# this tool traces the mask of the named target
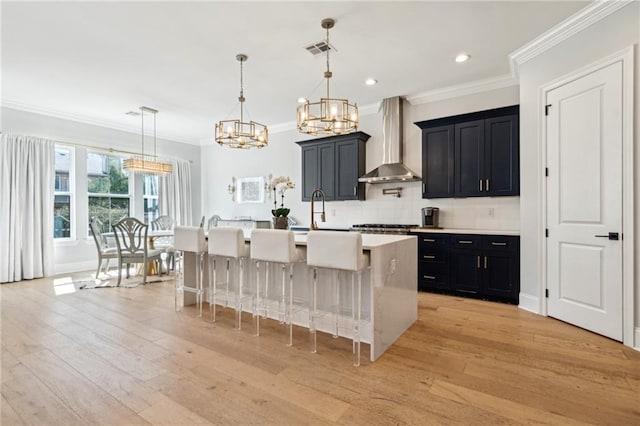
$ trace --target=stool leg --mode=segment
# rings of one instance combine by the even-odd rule
[[[237,277],[236,286],[236,301],[235,305],[236,311],[236,329],[241,330],[242,299],[243,285],[243,258],[235,258],[236,268],[236,279]]]
[[[210,304],[210,308],[211,322],[216,322],[216,303],[217,281],[217,261],[216,256],[212,256],[213,260],[212,265],[212,270],[209,271],[210,283],[209,282],[210,293],[209,298]],[[211,269],[211,262],[210,267]]]
[[[334,325],[334,330],[332,336],[334,338],[339,338],[339,330],[338,326],[339,324],[340,302],[339,274],[337,270],[333,270],[335,271],[331,271],[332,277],[332,287],[334,295],[333,317]]]
[[[256,295],[254,307],[254,314],[256,318],[256,336],[259,336],[260,327],[259,329],[260,309],[260,262],[255,262],[256,268]]]
[[[271,263],[269,262],[265,262],[265,290],[263,300],[264,309],[263,318],[267,318],[269,298],[269,282],[271,267]]]
[[[361,271],[356,271],[357,278],[352,275],[353,309],[353,341],[354,367],[360,367],[360,336],[361,314]]]
[[[281,267],[281,271],[282,275],[281,280],[281,296],[279,304],[279,320],[282,325],[286,322],[286,311],[287,307],[286,298],[286,281],[285,277],[286,271],[286,265],[282,263]]]
[[[310,294],[309,309],[309,325],[310,337],[311,353],[317,353],[316,326],[315,321],[317,313],[317,304],[316,300],[317,296],[317,268],[311,268],[309,273],[313,275],[312,280],[308,280],[311,282]]]
[[[202,317],[202,303],[203,293],[202,288],[203,282],[202,278],[203,272],[203,253],[198,253],[196,261],[197,261],[196,277],[196,298],[198,313],[198,317]]]
[[[293,309],[293,264],[289,264],[289,293],[288,320],[288,342],[287,346],[292,346],[293,342],[292,337],[292,331]]]
[[[178,312],[183,309],[184,301],[184,288],[183,290],[184,282],[184,277],[182,273],[183,268],[181,252],[176,252],[176,257],[177,257],[175,265],[176,274],[175,285],[175,310]]]
[[[226,272],[226,286],[225,303],[225,307],[229,307],[229,292],[230,272],[230,258],[227,258],[226,267],[227,265]],[[236,277],[237,279],[237,274]]]

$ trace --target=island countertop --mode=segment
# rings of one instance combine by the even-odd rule
[[[446,228],[421,228],[414,228],[410,229],[410,232],[419,233],[436,233],[459,234],[465,234],[488,235],[520,236],[520,231],[516,230],[499,230],[477,229]]]

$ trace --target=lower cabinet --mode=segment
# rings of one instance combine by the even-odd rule
[[[519,292],[519,237],[515,236],[426,233],[416,233],[418,240],[418,290],[423,291],[432,291],[458,295],[496,300],[517,304]]]

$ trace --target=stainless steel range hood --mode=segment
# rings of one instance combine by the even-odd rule
[[[372,184],[381,183],[404,182],[417,181],[422,179],[414,173],[402,163],[403,127],[403,100],[399,97],[392,98],[384,99],[381,106],[383,115],[383,155],[382,164],[378,167],[359,178],[359,182],[372,183]]]

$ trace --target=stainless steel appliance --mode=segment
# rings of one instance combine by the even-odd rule
[[[428,228],[437,228],[439,223],[439,208],[435,207],[423,207],[422,210],[422,226]]]
[[[417,228],[419,225],[411,224],[358,224],[356,225],[352,225],[351,230],[357,232],[365,233],[386,234],[407,235],[411,228]]]

